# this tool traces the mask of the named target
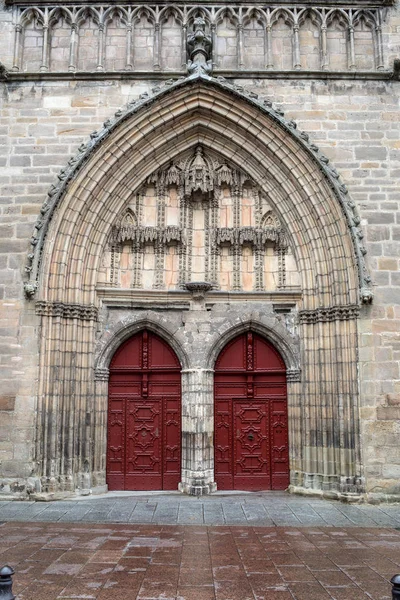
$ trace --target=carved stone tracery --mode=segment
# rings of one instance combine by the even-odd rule
[[[152,288],[159,289],[168,288],[166,278],[168,254],[178,255],[178,274],[175,287],[185,288],[187,281],[203,279],[215,289],[224,288],[225,284],[220,281],[221,270],[233,272],[230,289],[235,291],[248,290],[262,291],[266,290],[264,277],[265,261],[264,256],[267,243],[273,246],[275,256],[279,257],[276,263],[276,287],[281,289],[286,285],[285,256],[289,249],[286,233],[277,216],[271,209],[267,200],[247,174],[237,167],[228,164],[199,145],[191,153],[178,159],[150,175],[135,200],[116,221],[112,228],[108,244],[109,260],[109,275],[104,283],[114,286],[121,285],[118,279],[118,270],[121,263],[121,251],[132,252],[133,273],[130,285],[135,288],[148,287],[141,276],[146,267],[146,252],[154,253]],[[177,197],[179,217],[176,225],[168,224],[167,214],[170,209],[172,188]],[[243,287],[244,260],[253,283]],[[149,225],[146,221],[146,210],[151,212],[155,225]],[[231,267],[227,269],[222,262],[222,254],[228,255]],[[222,219],[230,219],[232,225],[228,227],[225,221],[221,224]],[[199,262],[204,261],[204,269],[199,273]],[[250,218],[255,225],[242,224]],[[246,195],[247,209],[242,206]],[[147,199],[151,206],[143,207]],[[228,207],[221,204],[228,200]]]
[[[334,52],[328,47],[327,40],[333,29],[332,21],[339,20],[348,56],[347,72],[362,71],[357,59],[355,32],[362,22],[368,33],[368,43],[373,62],[371,71],[383,71],[385,67],[382,28],[386,10],[373,0],[361,0],[356,7],[346,6],[341,2],[327,0],[320,6],[299,6],[285,2],[282,6],[263,4],[247,7],[218,5],[199,6],[197,10],[191,5],[114,4],[110,6],[92,3],[71,3],[67,5],[40,6],[41,2],[29,1],[20,5],[16,0],[9,0],[15,7],[14,44],[14,56],[11,74],[26,70],[26,65],[31,66],[29,47],[25,42],[26,32],[33,23],[42,48],[41,57],[35,61],[33,69],[43,73],[66,70],[70,72],[90,70],[83,60],[79,40],[82,31],[92,25],[97,33],[97,60],[92,65],[98,73],[112,72],[112,63],[107,61],[104,50],[111,42],[108,27],[117,20],[124,34],[125,51],[124,68],[131,71],[141,67],[135,59],[135,30],[143,17],[150,27],[153,40],[153,61],[147,65],[149,71],[159,71],[164,67],[162,30],[169,16],[173,16],[181,31],[181,65],[174,63],[175,70],[183,66],[191,73],[200,72],[209,74],[213,67],[223,66],[223,56],[217,53],[217,40],[221,24],[227,20],[237,40],[237,48],[234,59],[234,67],[230,71],[247,69],[252,63],[245,41],[245,33],[250,23],[258,22],[265,31],[263,42],[263,61],[257,70],[279,70],[279,59],[273,51],[272,38],[274,30],[281,19],[288,26],[292,39],[292,71],[305,70],[301,63],[302,46],[300,33],[309,20],[312,24],[319,48],[317,67],[326,74],[330,69]],[[50,58],[51,41],[58,33],[60,23],[64,23],[69,45],[69,59],[67,64]]]

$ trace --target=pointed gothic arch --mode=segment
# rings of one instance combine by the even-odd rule
[[[362,489],[358,426],[356,322],[359,303],[371,299],[357,214],[337,173],[304,133],[300,132],[267,102],[240,88],[207,76],[196,75],[155,89],[152,96],[145,95],[106,122],[103,130],[95,132],[59,177],[59,184],[53,187],[37,224],[27,268],[31,277],[26,287],[27,295],[37,294],[37,311],[42,317],[40,399],[38,423],[47,432],[46,442],[38,435],[37,457],[44,488],[50,490],[77,484],[82,479],[83,465],[89,463],[93,486],[104,484],[104,403],[107,373],[105,369],[94,370],[94,349],[100,300],[95,289],[102,252],[116,216],[126,210],[131,197],[152,174],[186,152],[193,150],[200,144],[230,164],[242,167],[263,192],[285,228],[299,268],[302,293],[297,305],[302,349],[301,365],[302,381],[295,377],[288,392],[296,395],[295,407],[302,424],[292,442],[291,485],[337,490],[342,493]],[[58,446],[58,431],[53,427],[54,415],[63,409],[66,423],[77,404],[83,407],[81,414],[93,412],[94,420],[79,420],[79,426],[64,437],[71,459]],[[201,434],[201,445],[209,444],[210,436],[202,424],[200,432],[192,430],[190,447],[197,447],[196,436]],[[208,489],[212,489],[212,456],[207,445],[207,465],[204,469]],[[332,461],[327,461],[325,449],[337,439],[342,446]],[[64,385],[54,386],[51,379],[56,367]],[[182,489],[191,489],[191,465],[184,469],[188,479]],[[307,414],[307,406],[313,406],[313,415]],[[328,431],[326,440],[320,437],[321,431]],[[53,340],[62,340],[55,349]]]

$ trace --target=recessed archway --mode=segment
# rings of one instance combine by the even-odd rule
[[[301,284],[294,302],[292,325],[287,324],[284,316],[266,317],[271,332],[278,326],[295,328],[301,341],[300,372],[292,373],[288,391],[294,423],[291,439],[291,480],[293,485],[345,491],[362,490],[359,434],[357,367],[357,316],[367,279],[357,229],[357,221],[338,175],[321,154],[276,111],[226,82],[199,76],[170,84],[122,112],[86,145],[66,173],[60,175],[61,184],[51,191],[33,242],[35,249],[29,270],[33,277],[29,293],[38,285],[37,311],[41,316],[41,365],[37,429],[47,435],[38,437],[37,456],[45,489],[75,487],[90,471],[93,483],[105,484],[105,408],[107,401],[106,366],[95,371],[95,343],[103,321],[97,322],[102,300],[96,285],[102,257],[114,220],[128,209],[131,198],[149,178],[178,157],[195,150],[198,145],[234,166],[243,168],[267,198],[285,229],[297,263]],[[186,371],[188,401],[184,418],[188,431],[186,470],[189,479],[197,471],[211,473],[211,459],[204,470],[198,448],[210,448],[211,376],[205,363],[198,364],[188,352]],[[194,385],[198,385],[207,410],[199,427]],[[184,311],[191,309],[187,291],[186,307],[182,308],[181,328],[189,338],[195,329],[185,325]],[[121,301],[117,294],[106,310],[113,310]],[[70,423],[63,435],[53,424]],[[56,371],[63,385],[53,385],[53,375]],[[124,305],[132,309],[136,305],[129,296]],[[244,317],[239,315],[235,323],[240,326]],[[161,310],[171,305],[169,297]],[[80,436],[75,435],[76,418]],[[220,334],[227,332],[223,323]],[[76,405],[82,408],[76,416]],[[94,415],[85,420],[81,415]]]
[[[110,366],[108,415],[107,470],[107,482],[109,490],[176,490],[181,479],[181,401],[180,364],[176,355],[167,343],[158,336],[147,330],[143,330],[125,341],[113,356]]]

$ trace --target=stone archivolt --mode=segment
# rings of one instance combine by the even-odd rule
[[[367,270],[364,257],[366,252],[362,242],[363,234],[359,226],[361,220],[355,210],[355,203],[349,198],[346,186],[340,182],[336,169],[330,165],[328,160],[309,139],[307,132],[298,131],[295,122],[286,120],[282,111],[272,107],[271,101],[258,98],[257,94],[248,91],[241,86],[231,84],[221,77],[215,79],[201,74],[197,74],[177,81],[167,80],[163,86],[154,87],[152,97],[146,93],[142,94],[138,100],[130,102],[124,110],[117,110],[115,117],[104,122],[104,128],[91,134],[89,142],[80,146],[78,152],[60,172],[57,183],[51,186],[47,199],[43,206],[31,240],[31,250],[28,255],[25,270],[28,277],[24,285],[27,297],[34,296],[37,289],[43,254],[43,246],[53,214],[68,188],[69,182],[76,176],[92,155],[115,130],[141,110],[145,110],[156,101],[160,102],[171,93],[178,94],[187,85],[188,89],[197,82],[206,89],[228,93],[247,105],[254,105],[257,110],[255,120],[261,113],[268,117],[265,134],[269,131],[271,122],[277,124],[276,139],[282,139],[280,131],[283,130],[284,138],[293,139],[300,149],[307,149],[303,165],[310,165],[310,158],[315,161],[330,189],[328,196],[334,197],[341,207],[342,212],[337,215],[337,223],[341,222],[344,213],[353,244],[358,273],[359,299],[365,303],[370,303],[372,299],[371,278]],[[280,165],[273,166],[272,173],[276,173],[287,161],[287,156],[291,156],[292,148],[287,153],[283,152]],[[255,146],[253,155],[247,154],[248,158],[243,157],[243,161],[251,164],[259,152]],[[235,115],[233,129],[240,128],[241,110]],[[272,136],[269,141],[273,153],[280,154]],[[286,188],[292,179],[292,167],[288,166]],[[260,138],[260,132],[257,126],[253,132],[254,139]],[[233,151],[239,155],[245,153],[243,147]],[[319,190],[316,197],[323,198],[327,193]],[[306,248],[303,242],[294,244],[295,248]],[[308,232],[310,223],[306,223],[303,231]],[[289,219],[293,209],[287,208]],[[232,145],[232,141],[227,139],[227,146]],[[248,140],[247,131],[242,138]],[[299,172],[297,177],[298,181],[303,175]],[[225,122],[223,127],[233,127]],[[115,214],[106,219],[114,220]],[[278,188],[283,185],[283,181],[277,184]],[[310,272],[315,268],[310,264]],[[329,272],[334,274],[335,268]],[[299,171],[305,171],[303,166]],[[315,175],[310,176],[316,180]]]

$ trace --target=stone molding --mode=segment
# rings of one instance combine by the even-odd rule
[[[302,324],[311,324],[321,322],[329,322],[338,321],[355,320],[359,317],[360,309],[358,305],[350,305],[348,306],[340,306],[324,308],[319,308],[315,310],[305,310],[299,311],[299,322]]]
[[[286,370],[286,374],[287,382],[300,382],[301,380],[301,369],[290,368]]]
[[[229,71],[215,68],[213,72],[215,76],[238,79],[308,80],[321,80],[326,81],[333,80],[386,81],[399,80],[399,74],[394,64],[394,69],[390,70],[374,71],[322,71],[308,70],[296,71],[281,70],[267,71],[253,70]],[[71,73],[67,72],[15,72],[8,70],[6,74],[0,72],[0,81],[12,83],[20,82],[67,81],[89,81],[119,80],[126,81],[127,76],[125,71],[111,71],[95,72],[83,71]],[[167,78],[178,78],[185,75],[185,70],[178,71],[137,71],[129,74],[129,81],[141,81],[150,79],[154,81],[163,81]]]
[[[49,225],[56,208],[66,192],[69,182],[73,179],[92,154],[115,129],[140,110],[147,108],[158,100],[178,89],[198,83],[209,86],[220,88],[246,103],[254,106],[274,121],[290,136],[305,149],[326,178],[344,213],[352,240],[358,269],[360,303],[371,303],[372,296],[371,278],[367,270],[365,259],[366,249],[362,242],[363,232],[359,226],[361,221],[356,211],[356,206],[349,196],[346,186],[340,181],[339,174],[326,157],[310,139],[306,132],[298,130],[295,121],[285,119],[283,111],[273,106],[271,101],[260,97],[242,86],[231,83],[221,77],[215,78],[199,72],[177,80],[168,80],[154,87],[151,94],[145,93],[141,94],[138,100],[133,100],[123,109],[118,110],[112,118],[106,120],[100,130],[92,133],[88,142],[80,145],[77,153],[59,173],[57,182],[51,186],[48,196],[41,209],[31,240],[31,249],[28,254],[25,270],[27,277],[25,284],[26,296],[32,298],[37,288],[44,244]]]
[[[391,6],[395,3],[395,0],[358,0],[357,4],[361,7],[374,7],[372,8]],[[327,7],[337,7],[350,8],[352,3],[347,0],[324,0],[324,2],[318,4],[318,9],[322,6]],[[53,6],[56,4],[51,0],[24,0],[23,6]],[[96,5],[96,2],[89,0],[66,0],[62,6],[85,6]],[[211,7],[215,4],[213,0],[194,0],[188,5],[190,8],[199,6],[203,9],[207,9],[207,7]],[[275,8],[293,6],[293,0],[279,0],[268,5],[271,8]],[[267,5],[260,1],[246,0],[242,0],[241,5],[245,5],[265,7]],[[304,0],[301,4],[301,8],[310,7],[315,7],[315,0]],[[21,0],[5,0],[5,5],[22,6]],[[156,5],[164,7],[165,3],[155,0],[149,5],[154,9]],[[131,0],[127,0],[124,4],[127,6],[135,6],[137,3]],[[185,3],[181,0],[177,0],[173,6],[185,6]]]
[[[93,305],[67,304],[60,302],[37,301],[35,304],[35,311],[38,316],[46,316],[59,317],[69,319],[77,319],[85,321],[97,321],[98,317],[98,309]]]
[[[108,381],[109,379],[109,369],[107,368],[96,368],[94,374],[96,382],[97,381]]]

